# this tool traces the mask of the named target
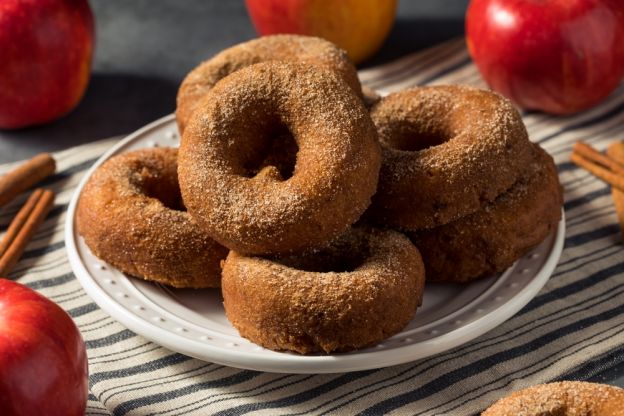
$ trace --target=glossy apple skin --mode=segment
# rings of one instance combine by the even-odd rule
[[[624,3],[620,0],[472,0],[467,11],[466,20],[466,32],[469,51],[483,77],[491,87],[509,98],[521,107],[557,114],[572,114],[596,105],[618,86],[624,75]]]
[[[53,302],[25,286],[6,279],[0,279],[0,416],[30,416],[34,415],[61,416],[84,415],[88,391],[88,380],[87,357],[84,343],[76,326],[68,314]]]
[[[0,0],[0,128],[12,129],[45,123],[57,119],[72,110],[81,99],[86,89],[90,74],[94,37],[93,16],[87,0]]]
[[[380,47],[392,28],[396,14],[397,0],[246,0],[247,10],[258,33],[264,35],[288,33],[322,37],[336,44],[345,50],[353,62],[360,63],[374,54]]]

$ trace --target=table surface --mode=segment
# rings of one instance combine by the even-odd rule
[[[257,36],[245,11],[243,1],[199,0],[186,0],[182,2],[174,0],[90,0],[95,15],[97,41],[91,81],[84,98],[74,111],[56,122],[43,126],[13,131],[0,131],[0,164],[26,158],[43,151],[53,151],[112,136],[126,134],[162,116],[174,112],[177,87],[187,72],[198,63],[224,48]],[[463,35],[463,18],[468,0],[444,0],[404,1],[399,4],[396,23],[385,44],[376,56],[361,66],[366,67],[380,64],[451,38]],[[624,386],[624,366],[602,369],[592,380]]]

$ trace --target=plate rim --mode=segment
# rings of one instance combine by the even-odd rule
[[[281,354],[277,356],[259,356],[233,349],[222,348],[184,337],[160,327],[129,311],[101,288],[85,267],[79,255],[75,239],[76,234],[74,225],[76,207],[81,192],[88,179],[98,167],[121,149],[139,138],[147,132],[171,121],[175,118],[175,114],[169,114],[146,125],[127,136],[114,145],[102,155],[98,159],[83,176],[73,192],[67,211],[65,222],[65,234],[66,250],[71,268],[83,288],[96,304],[113,318],[134,332],[157,344],[179,353],[218,364],[244,369],[277,373],[319,374],[324,373],[338,373],[382,368],[402,364],[435,355],[437,353],[414,353],[414,345],[433,347],[445,345],[438,353],[452,349],[488,332],[513,316],[533,298],[546,283],[557,265],[563,249],[565,234],[565,215],[562,207],[562,217],[557,226],[554,240],[547,259],[531,281],[509,300],[486,314],[462,326],[427,340],[394,348],[390,351],[365,351],[341,355],[323,355],[315,356],[288,354]]]

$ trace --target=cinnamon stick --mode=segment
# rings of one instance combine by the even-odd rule
[[[0,241],[0,257],[4,254],[28,219],[37,202],[41,197],[44,189],[36,189],[29,197],[25,203],[10,224],[3,237]]]
[[[602,153],[595,149],[591,146],[579,140],[573,147],[573,152],[578,154],[589,160],[593,161],[611,170],[611,171],[620,175],[624,175],[624,164],[621,164],[609,156]]]
[[[608,157],[609,157],[614,161],[624,166],[624,142],[619,141],[613,143],[609,145],[606,152]]]
[[[47,215],[53,205],[54,199],[54,193],[48,190],[42,190],[41,192],[33,193],[35,201],[34,206],[30,206],[31,198],[27,201],[9,227],[9,229],[13,228],[13,222],[21,222],[22,225],[17,232],[12,232],[14,235],[7,247],[0,256],[0,276],[6,276],[13,268],[17,263],[28,243],[31,239],[35,232]],[[25,222],[17,218],[22,216],[22,211],[29,212],[26,216]]]
[[[38,183],[49,175],[53,174],[56,168],[56,162],[49,153],[42,153],[25,162],[0,178],[0,205],[1,207],[32,186]]]
[[[589,172],[595,176],[610,184],[611,186],[623,191],[624,191],[624,174],[615,173],[609,169],[583,156],[576,152],[571,153],[571,161]]]
[[[620,175],[624,175],[624,165],[617,161],[607,155],[603,154],[586,143],[582,142],[576,142],[573,147],[572,151],[582,156],[586,159],[588,159],[601,165]]]
[[[612,187],[611,191],[613,200],[617,215],[623,241],[624,239],[624,193],[622,190]],[[624,142],[616,142],[607,147],[607,156],[608,156],[615,161],[624,165]]]

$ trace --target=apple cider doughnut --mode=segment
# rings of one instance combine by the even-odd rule
[[[482,208],[516,182],[531,159],[532,153],[526,130],[519,114],[509,101],[496,93],[465,86],[449,85],[415,88],[394,93],[383,98],[371,109],[371,116],[377,128],[383,154],[378,191],[373,200],[369,214],[375,222],[405,230],[416,230],[444,224]]]
[[[245,254],[265,255],[293,252],[321,246],[342,233],[357,220],[368,206],[376,188],[380,162],[380,151],[374,126],[362,102],[337,74],[318,67],[297,63],[269,62],[250,66],[233,73],[222,80],[204,96],[200,111],[195,113],[183,135],[180,148],[179,179],[184,202],[189,212],[201,227],[224,246]],[[297,149],[295,165],[291,176],[286,176],[274,165],[259,166],[259,156],[269,151],[275,138],[284,136],[285,131],[293,138]]]
[[[270,35],[239,44],[224,50],[195,68],[186,77],[178,90],[177,101],[176,117],[180,133],[184,130],[202,96],[213,87],[221,79],[233,72],[253,64],[272,61],[300,62],[307,65],[315,65],[338,73],[358,96],[362,95],[360,83],[355,68],[348,58],[345,52],[329,41],[320,38],[300,35]]]
[[[501,399],[483,412],[481,416],[614,416],[624,416],[624,389],[617,387],[603,384],[575,381],[563,381],[534,386],[513,393]]]
[[[524,175],[507,191],[480,210],[447,224],[430,229],[407,233],[421,252],[427,273],[427,282],[439,281],[464,283],[505,270],[528,251],[539,244],[556,228],[561,216],[561,207],[563,202],[562,191],[558,178],[556,167],[551,157],[535,143],[533,161],[526,166]]]
[[[227,254],[227,250],[209,237],[194,223],[182,204],[177,177],[177,149],[165,148],[139,150],[116,156],[107,161],[94,172],[83,189],[77,207],[76,225],[85,242],[96,256],[122,271],[130,275],[176,287],[193,288],[220,287],[220,262]]]
[[[323,249],[292,256],[272,259],[246,256],[231,251],[224,263],[222,287],[226,315],[241,335],[269,349],[293,351],[304,354],[318,352],[346,351],[371,346],[401,331],[411,320],[422,298],[424,283],[424,267],[419,253],[406,236],[394,231],[358,227],[350,230]]]

